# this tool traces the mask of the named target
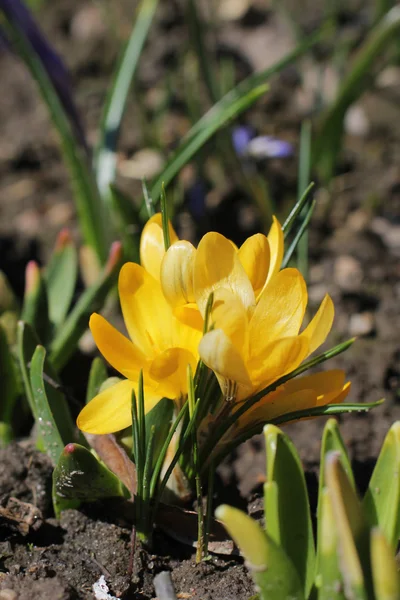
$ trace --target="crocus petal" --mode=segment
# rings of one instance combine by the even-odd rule
[[[317,396],[314,390],[306,389],[302,389],[293,393],[287,393],[282,389],[267,395],[257,404],[253,410],[251,410],[240,419],[240,429],[260,423],[267,423],[276,418],[292,412],[317,406]]]
[[[202,316],[198,308],[196,303],[191,303],[184,306],[177,307],[174,311],[176,318],[182,323],[197,331],[202,332],[203,331],[204,321]]]
[[[277,219],[273,216],[273,222],[267,237],[270,247],[270,266],[268,275],[266,283],[270,281],[273,275],[277,273],[280,269],[283,258],[284,252],[284,236],[281,225]]]
[[[204,363],[215,372],[224,395],[233,399],[238,399],[238,396],[243,397],[251,392],[252,388],[251,381],[242,357],[225,333],[221,329],[216,329],[206,334],[202,339],[199,345],[199,353]]]
[[[77,423],[79,429],[88,433],[99,434],[105,434],[119,431],[129,426],[132,422],[131,410],[132,390],[137,391],[137,384],[128,380],[125,380],[116,384],[105,390],[93,398],[82,410],[78,416]],[[154,390],[145,386],[144,392],[145,406],[146,413],[150,411],[157,403],[160,399],[160,396],[155,394]]]
[[[343,370],[337,369],[333,369],[291,379],[283,385],[288,393],[293,393],[301,389],[312,389],[316,392],[317,396],[325,395],[332,392],[337,393],[342,390],[345,383],[345,374]]]
[[[329,295],[326,295],[314,317],[302,333],[301,335],[307,337],[309,344],[309,353],[311,353],[324,343],[332,327],[334,316],[334,305]]]
[[[305,312],[307,301],[307,288],[303,277],[297,269],[285,269],[275,275],[264,289],[258,301],[250,322],[251,352],[253,356],[263,355],[265,349],[268,344],[280,338],[293,336],[298,334]]]
[[[95,313],[90,316],[89,326],[97,346],[104,357],[110,364],[113,367],[123,375],[129,379],[137,381],[141,369],[146,362],[146,358],[138,348],[129,340],[104,319],[101,315]]]
[[[308,344],[306,338],[296,337],[286,338],[275,341],[265,348],[265,353],[262,362],[251,361],[247,364],[253,382],[259,390],[263,388],[296,369],[308,354]]]
[[[193,284],[194,258],[195,260],[196,250],[190,242],[184,241],[179,241],[170,246],[163,259],[161,266],[160,279],[163,292],[167,300],[173,308],[175,308],[195,301],[194,295]]]
[[[195,259],[194,280],[194,286],[196,301],[203,316],[210,293],[220,287],[230,290],[240,298],[246,308],[252,307],[255,303],[255,298],[253,289],[249,279],[237,255],[237,251],[227,238],[215,232],[210,232],[203,237],[198,247]]]
[[[155,279],[160,280],[160,273],[161,263],[165,253],[164,239],[162,225],[162,218],[161,213],[156,213],[148,220],[142,232],[140,242],[140,258],[141,264]],[[172,244],[179,240],[170,222],[169,224],[170,243]]]
[[[244,268],[252,285],[256,298],[258,297],[266,282],[270,267],[270,247],[267,237],[261,234],[255,234],[246,240],[240,248],[238,254],[240,261]]]
[[[215,291],[213,307],[210,317],[209,329],[221,329],[239,351],[245,362],[248,355],[248,335],[249,331],[248,324],[248,317],[245,309],[239,297],[227,289],[220,288]]]
[[[118,287],[121,305],[125,323],[130,337],[135,345],[150,359],[172,345],[171,341],[174,322],[173,311],[163,296],[160,284],[141,266],[135,263],[126,263],[120,271]]]
[[[149,373],[153,380],[158,381],[157,392],[171,399],[178,399],[187,394],[187,368],[190,364],[193,374],[196,367],[196,360],[192,353],[185,349],[176,347],[168,349],[154,359],[150,367]]]

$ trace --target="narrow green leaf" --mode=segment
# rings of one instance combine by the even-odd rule
[[[19,386],[15,363],[8,343],[6,334],[2,326],[0,324],[0,373],[1,391],[0,414],[0,421],[4,424],[11,425],[16,401],[19,393]]]
[[[44,278],[46,283],[49,311],[49,318],[56,330],[63,322],[69,309],[75,289],[78,271],[78,260],[77,251],[67,230],[60,232],[55,249],[47,266],[44,272]]]
[[[162,224],[164,244],[165,251],[168,250],[171,244],[169,227],[168,210],[167,200],[164,183],[162,183],[161,190],[161,204]]]
[[[363,500],[363,506],[371,526],[379,526],[385,535],[391,547],[396,550],[400,536],[400,421],[396,421],[392,426],[387,434],[372,475],[369,484],[367,491]]]
[[[43,99],[48,109],[53,122],[60,136],[63,153],[71,174],[71,180],[74,186],[76,206],[83,236],[87,244],[94,249],[101,263],[106,259],[107,246],[106,235],[106,221],[101,200],[87,154],[76,139],[67,115],[61,103],[58,95],[39,57],[20,28],[13,21],[8,21],[9,26],[7,30],[12,36],[12,40],[38,86]]]
[[[373,528],[371,532],[371,563],[375,596],[375,600],[400,600],[400,582],[397,564],[394,555],[393,550],[388,542],[384,533],[377,528]]]
[[[166,187],[183,167],[214,134],[231,120],[246,110],[264,94],[269,89],[265,82],[304,54],[322,37],[322,30],[311,36],[280,61],[268,69],[250,76],[229,92],[210,109],[191,129],[183,139],[180,146],[155,181],[151,189],[152,198],[156,201],[160,197],[162,182]]]
[[[297,223],[298,218],[303,209],[310,201],[311,192],[315,186],[315,182],[311,182],[297,201],[295,205],[289,214],[282,227],[284,234],[285,240],[291,232],[293,228]]]
[[[44,445],[45,450],[55,465],[57,462],[65,444],[60,433],[49,402],[47,393],[49,390],[49,386],[46,387],[43,376],[44,367],[46,352],[43,346],[37,346],[32,358],[30,369],[30,378],[32,391],[36,407],[37,423],[40,435]],[[58,391],[53,389],[53,406],[55,406],[61,395]],[[72,435],[67,442],[73,441]]]
[[[311,166],[311,141],[312,129],[310,120],[306,119],[301,124],[299,157],[298,176],[298,192],[297,197],[300,199],[304,191],[310,183]],[[308,281],[308,233],[307,228],[312,215],[313,209],[309,208],[308,212],[305,207],[302,212],[303,222],[295,239],[298,238],[294,247],[297,248],[297,261],[299,269],[306,281]]]
[[[110,184],[115,180],[116,162],[116,151],[120,128],[128,96],[137,68],[142,51],[147,38],[154,15],[158,5],[158,0],[142,0],[140,4],[131,34],[114,75],[114,81],[108,92],[102,119],[99,144],[96,150],[95,168],[98,187],[103,198],[108,199]]]
[[[114,185],[110,185],[110,194],[114,217],[116,222],[116,226],[123,244],[125,260],[132,261],[138,263],[140,259],[139,255],[140,233],[142,228],[138,213],[131,199]]]
[[[225,505],[220,505],[215,512],[216,518],[221,521],[241,551],[246,560],[258,589],[260,600],[280,600],[287,598],[294,600],[301,600],[305,598],[302,592],[302,586],[296,570],[290,559],[279,545],[263,531],[256,521],[238,509]]]
[[[315,584],[318,590],[318,600],[345,600],[343,579],[339,568],[338,555],[338,543],[337,528],[335,518],[332,507],[329,491],[325,488],[320,492],[319,499],[319,506],[317,528],[318,526],[318,555],[317,560],[318,564]]]
[[[174,402],[167,398],[162,398],[154,407],[154,408],[145,415],[145,426],[146,432],[151,430],[154,426],[155,431],[154,440],[153,454],[152,473],[169,432],[172,422],[174,407]]]
[[[325,582],[324,588],[320,593],[321,598],[328,600],[329,594],[334,592],[339,570],[336,554],[336,546],[333,550],[334,541],[336,535],[332,528],[335,528],[330,500],[325,489],[326,483],[325,478],[326,468],[325,464],[327,456],[331,452],[336,452],[340,457],[341,463],[352,487],[355,489],[355,483],[350,461],[348,456],[347,451],[339,431],[338,422],[334,419],[329,419],[325,425],[321,445],[319,486],[317,516],[318,528],[316,572],[317,578],[321,578]],[[341,592],[337,591],[338,598],[342,598]],[[325,509],[326,515],[322,514]],[[323,564],[324,560],[328,564]]]
[[[80,338],[87,328],[89,319],[91,313],[101,309],[108,294],[116,281],[121,263],[122,254],[120,242],[115,242],[112,246],[108,260],[98,281],[90,287],[86,289],[73,309],[68,316],[59,332],[53,340],[50,347],[50,352],[51,361],[58,372],[68,361],[75,350]]]
[[[333,452],[327,455],[325,466],[325,476],[331,502],[333,515],[335,520],[338,539],[338,546],[339,564],[344,583],[345,596],[359,600],[365,600],[372,596],[369,530],[360,502],[344,470],[339,453]]]
[[[384,51],[390,43],[397,40],[400,27],[400,6],[395,6],[376,24],[360,47],[347,75],[342,82],[333,104],[327,109],[323,115],[313,150],[314,161],[324,179],[328,180],[333,176],[336,159],[341,147],[344,125],[345,114],[348,109],[361,95],[370,84],[373,73],[374,63],[378,57],[381,58]]]
[[[111,497],[120,497],[129,498],[131,494],[120,480],[86,448],[78,444],[69,443],[61,452],[56,466],[53,473],[53,497],[58,508],[63,501],[70,500],[76,500],[88,502]]]
[[[96,396],[99,392],[102,385],[108,376],[106,364],[102,358],[96,357],[92,362],[89,377],[86,394],[86,404]]]
[[[316,203],[315,199],[310,205],[307,210],[303,220],[300,225],[298,230],[294,238],[286,252],[282,262],[281,269],[285,268],[289,262],[296,248],[299,248],[300,241],[303,239],[307,232],[307,229],[311,220],[311,219]],[[307,278],[307,270],[308,258],[306,261],[305,258],[308,254],[308,240],[301,251],[302,261],[302,268],[300,269],[305,279]]]
[[[276,489],[270,495],[267,487],[267,496],[265,501],[266,511],[265,516],[267,533],[282,549],[291,560],[299,576],[305,597],[308,597],[313,584],[315,568],[315,552],[313,534],[308,495],[303,470],[299,457],[293,444],[286,434],[273,425],[265,425],[264,432],[267,455],[267,481],[276,483]]]
[[[40,345],[40,341],[35,331],[29,324],[19,320],[17,328],[17,355],[25,393],[27,399],[33,416],[36,421],[37,417],[36,404],[33,396],[30,378],[29,367],[34,353],[37,346]]]
[[[26,267],[25,280],[25,290],[22,310],[21,315],[21,319],[32,326],[35,330],[43,343],[47,342],[50,332],[50,326],[48,306],[48,302],[46,286],[39,267],[35,261],[30,261]]]
[[[5,274],[0,269],[0,315],[6,311],[14,311],[18,309],[18,303],[15,295],[7,278]]]
[[[0,449],[6,447],[14,438],[14,432],[12,427],[9,423],[5,423],[1,421],[0,422]]]

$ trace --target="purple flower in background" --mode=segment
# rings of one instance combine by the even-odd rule
[[[42,34],[31,13],[21,0],[0,0],[0,9],[3,13],[6,19],[13,28],[19,30],[34,53],[40,61],[50,80],[68,117],[75,136],[79,143],[89,152],[84,129],[77,108],[73,99],[71,83],[69,74],[61,58]]]
[[[256,136],[254,131],[251,127],[245,126],[240,126],[233,129],[232,136],[232,143],[237,154],[242,157],[248,157],[257,159],[286,158],[292,156],[294,151],[293,147],[290,143],[270,136]]]
[[[247,126],[238,126],[233,129],[232,134],[232,141],[235,151],[239,156],[243,156],[246,152],[249,143],[255,136],[255,132],[251,127]]]

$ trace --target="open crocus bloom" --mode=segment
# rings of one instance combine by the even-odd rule
[[[218,233],[210,232],[203,237],[197,249],[188,241],[177,241],[171,245],[161,262],[160,279],[164,295],[180,320],[198,328],[202,328],[204,313],[209,294],[213,291],[222,288],[230,289],[240,296],[246,296],[248,303],[255,304],[270,280],[279,271],[283,257],[284,243],[282,228],[274,216],[269,235],[256,234],[247,239],[239,249],[229,240]]]
[[[143,370],[145,407],[147,413],[161,398],[166,397],[181,403],[187,395],[187,367],[189,363],[195,371],[198,358],[198,347],[201,335],[199,331],[179,321],[163,295],[160,283],[157,279],[163,252],[157,241],[157,235],[150,235],[141,245],[141,258],[143,266],[127,262],[120,271],[118,287],[123,316],[130,339],[121,334],[100,315],[92,314],[90,321],[90,328],[98,348],[108,362],[126,378],[97,395],[79,414],[77,422],[79,428],[86,432],[100,434],[118,431],[130,425],[132,421],[131,412],[132,389],[136,391],[140,371]],[[147,227],[152,228],[155,222],[149,222]],[[171,227],[171,239],[175,235]]]

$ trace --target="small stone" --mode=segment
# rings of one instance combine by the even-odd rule
[[[124,177],[141,180],[142,178],[150,179],[157,175],[162,169],[164,167],[165,161],[161,153],[153,149],[147,148],[137,152],[129,159],[122,161],[119,166],[119,173]]]
[[[0,592],[0,600],[17,600],[17,593],[14,591],[10,589],[5,589],[1,591]]]
[[[348,329],[351,336],[364,336],[372,334],[375,330],[375,321],[374,316],[371,312],[367,312],[357,313],[350,316]]]
[[[336,260],[334,266],[334,280],[343,291],[353,292],[359,289],[363,279],[363,271],[359,261],[351,256],[347,255],[343,255]]]
[[[365,137],[369,134],[370,130],[370,124],[367,116],[362,106],[358,105],[352,105],[346,113],[344,121],[345,129],[346,132],[352,135],[360,137]]]
[[[365,230],[369,222],[370,218],[367,212],[363,209],[359,209],[352,212],[349,216],[347,220],[346,224],[348,228],[355,232],[359,232]]]
[[[220,0],[218,4],[218,14],[219,18],[226,21],[230,21],[237,20],[243,17],[249,8],[249,0]]]
[[[91,3],[87,3],[77,11],[72,19],[70,29],[72,37],[79,41],[88,42],[86,41],[101,39],[106,32],[106,26],[101,12],[98,7]]]

